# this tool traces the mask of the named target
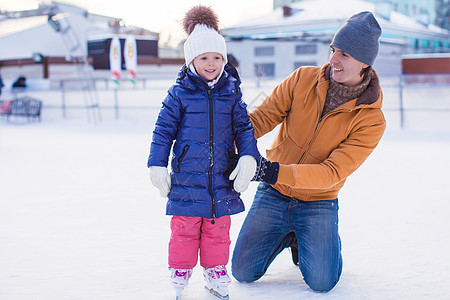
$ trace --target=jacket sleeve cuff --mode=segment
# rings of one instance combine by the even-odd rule
[[[291,165],[284,165],[280,164],[279,167],[279,169],[277,183],[283,184],[289,186],[293,186],[295,183],[294,173],[293,166]]]

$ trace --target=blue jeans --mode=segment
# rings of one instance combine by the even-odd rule
[[[272,262],[279,253],[297,241],[298,245],[299,268],[307,285],[313,290],[324,292],[329,291],[338,283],[342,270],[341,244],[338,229],[338,200],[310,201],[303,201],[283,195],[265,183],[260,183],[251,208],[243,224],[236,243],[232,260],[232,274],[239,282],[254,282],[263,276]]]

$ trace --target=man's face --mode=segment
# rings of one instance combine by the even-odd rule
[[[193,62],[196,71],[199,76],[204,77],[206,81],[211,81],[215,79],[220,73],[222,69],[223,65],[223,59],[221,54],[213,52],[207,52],[195,58]]]
[[[361,83],[363,79],[360,74],[363,68],[369,67],[368,65],[358,61],[343,51],[335,47],[331,47],[330,61],[331,67],[331,75],[333,80],[346,86],[355,86]]]

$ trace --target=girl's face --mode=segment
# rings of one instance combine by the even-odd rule
[[[331,67],[331,75],[334,80],[346,86],[356,86],[362,82],[363,78],[360,74],[363,68],[369,67],[368,65],[358,61],[343,51],[335,47],[331,47],[330,61]]]
[[[205,78],[206,81],[211,81],[215,79],[219,75],[222,70],[223,64],[223,58],[221,54],[213,52],[207,52],[196,57],[193,62],[196,71],[199,76]]]

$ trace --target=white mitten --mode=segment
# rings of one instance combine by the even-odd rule
[[[251,180],[254,176],[256,171],[257,165],[256,159],[250,155],[245,155],[240,157],[237,164],[235,168],[232,172],[229,177],[230,180],[234,180],[234,184],[233,186],[236,191],[240,193],[244,192],[248,187]]]
[[[160,191],[160,196],[165,197],[169,194],[171,186],[171,180],[170,176],[166,167],[156,166],[150,166],[149,168],[150,174],[150,178],[153,185]]]

